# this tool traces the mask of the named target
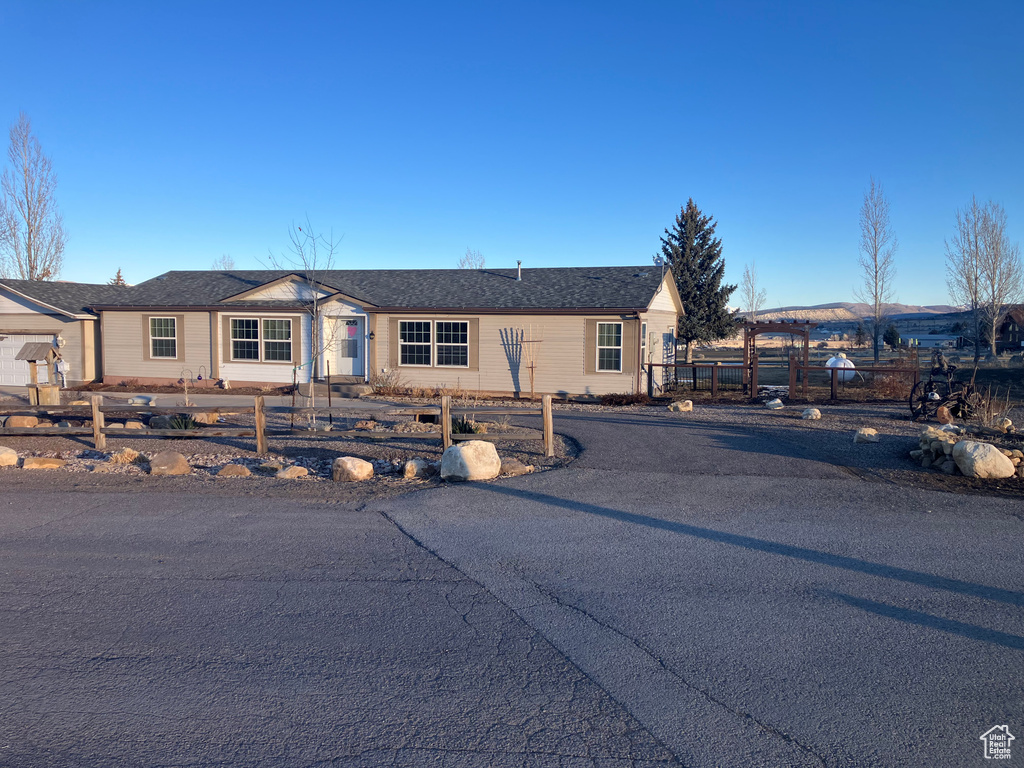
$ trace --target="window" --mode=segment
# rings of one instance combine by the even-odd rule
[[[259,320],[255,318],[240,318],[231,320],[231,360],[246,360],[259,361]]]
[[[618,372],[622,370],[622,323],[597,323],[597,371]]]
[[[400,356],[400,365],[421,366],[431,366],[431,321],[400,321],[399,326]]]
[[[149,319],[150,335],[150,357],[155,358],[177,358],[176,337],[176,317],[153,317]]]
[[[647,323],[645,322],[641,324],[641,338],[640,342],[641,346],[641,364],[644,364],[648,362],[647,355],[648,342],[647,337]]]
[[[456,322],[438,321],[435,325],[436,351],[437,366],[456,367],[469,367],[468,322]]]
[[[292,358],[291,329],[291,319],[263,319],[263,335],[264,361],[279,361],[290,362]]]
[[[292,362],[292,319],[231,318],[230,326],[231,361]]]

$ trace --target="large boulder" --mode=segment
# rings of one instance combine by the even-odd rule
[[[13,415],[7,418],[5,425],[6,428],[31,428],[36,427],[39,423],[39,419],[34,416]]]
[[[191,473],[191,468],[188,462],[182,454],[172,451],[166,451],[155,454],[150,460],[150,474],[155,475],[185,475]]]
[[[374,474],[373,463],[354,457],[337,457],[332,464],[332,479],[336,482],[355,482],[368,480],[372,478]]]
[[[693,404],[691,400],[683,400],[681,401],[676,401],[668,405],[668,410],[674,412],[693,412]]]
[[[784,404],[781,399],[775,398],[765,403],[765,407],[772,410],[784,409]]]
[[[960,471],[966,476],[987,479],[999,479],[1011,477],[1015,474],[1015,468],[1010,458],[1004,455],[1001,450],[990,444],[967,440],[963,440],[955,444],[952,450],[952,457]]]
[[[0,467],[16,466],[18,462],[18,453],[9,447],[0,447]]]
[[[808,408],[803,411],[801,418],[804,420],[821,420],[821,413],[819,409],[815,408]]]
[[[501,469],[501,461],[493,444],[485,441],[473,440],[454,445],[444,451],[441,462],[441,478],[450,481],[464,481],[487,480],[497,477]]]

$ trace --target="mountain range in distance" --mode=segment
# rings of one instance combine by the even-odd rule
[[[865,303],[851,302],[836,302],[809,306],[791,306],[767,309],[758,311],[757,316],[758,320],[801,320],[821,322],[858,322],[872,315],[871,306]],[[965,308],[949,305],[910,305],[895,303],[887,305],[886,316],[891,320],[925,319],[940,315],[963,313]]]

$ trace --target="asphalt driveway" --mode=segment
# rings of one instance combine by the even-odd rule
[[[1024,731],[1024,526],[1018,501],[920,491],[863,479],[835,464],[814,459],[815,447],[768,432],[743,433],[663,418],[612,414],[560,419],[559,428],[578,438],[585,451],[571,468],[541,476],[442,490],[390,502],[380,509],[426,547],[487,588],[625,706],[687,766],[956,766],[984,764],[980,735],[997,722]]]
[[[1022,513],[1018,501],[920,491],[869,479],[821,457],[814,444],[774,431],[689,423],[684,419],[605,412],[559,415],[558,428],[580,442],[583,454],[567,469],[492,483],[440,488],[365,506],[175,492],[74,492],[41,482],[34,492],[21,483],[0,497],[0,766],[654,766],[984,766],[980,735],[996,723],[1024,732],[1024,587]]]

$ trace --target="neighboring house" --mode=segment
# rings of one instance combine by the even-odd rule
[[[301,275],[282,271],[170,272],[133,287],[119,301],[94,304],[101,318],[103,380],[111,383],[137,378],[140,383],[167,383],[188,375],[229,380],[232,386],[300,382],[325,378],[329,364],[331,376],[365,378],[387,371],[409,387],[442,387],[497,394],[529,392],[528,347],[536,348],[534,390],[541,394],[598,394],[645,391],[640,361],[670,362],[681,303],[671,276],[654,267],[595,267],[518,270],[335,270],[318,275],[320,318],[315,322],[310,310],[314,288]]]
[[[26,342],[48,342],[57,349],[64,363],[66,384],[77,384],[97,380],[102,374],[99,365],[99,323],[97,314],[86,308],[93,304],[120,301],[129,289],[123,287],[63,282],[12,280],[0,280],[0,386],[24,386],[30,382],[29,362],[14,359]],[[44,367],[40,372],[44,383],[46,376]]]
[[[958,335],[932,334],[925,334],[918,337],[907,339],[904,342],[909,346],[915,346],[923,349],[946,348],[950,349],[954,348],[958,348],[962,346],[963,337]]]
[[[1016,306],[1008,312],[997,333],[997,351],[1020,353],[1024,350],[1024,307]]]

